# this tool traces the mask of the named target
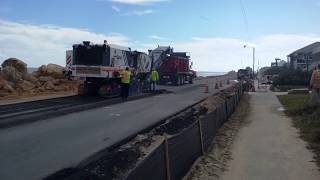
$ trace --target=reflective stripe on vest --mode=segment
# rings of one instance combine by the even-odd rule
[[[121,81],[122,83],[126,83],[126,84],[130,83],[130,78],[131,72],[126,70],[122,72],[122,76]]]

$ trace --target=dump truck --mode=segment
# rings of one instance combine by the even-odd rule
[[[168,84],[170,83],[174,85],[182,85],[186,83],[186,82],[192,84],[195,77],[195,71],[191,70],[192,66],[192,62],[190,61],[190,57],[187,52],[175,52],[172,50],[174,49],[169,46],[159,46],[153,50],[149,50],[149,53],[153,61],[153,68],[154,68],[158,71],[159,75],[159,83],[162,84]]]
[[[84,79],[84,83],[79,88],[79,94],[86,95],[94,95],[98,93],[108,96],[115,96],[120,94],[120,86],[121,80],[120,73],[128,66],[132,72],[130,92],[142,91],[149,88],[148,81],[148,77],[151,71],[152,62],[150,56],[146,53],[135,51],[131,51],[131,48],[114,45],[106,43],[106,41],[102,44],[94,44],[88,41],[85,41],[80,44],[74,44],[72,51],[68,50],[66,53],[66,69],[72,77]]]

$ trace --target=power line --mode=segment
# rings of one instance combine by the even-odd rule
[[[242,0],[240,0],[240,4],[241,8],[244,21],[247,35],[247,41],[249,41],[249,28],[247,16],[246,10],[244,4]]]

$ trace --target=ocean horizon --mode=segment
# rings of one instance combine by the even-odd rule
[[[39,68],[32,67],[28,67],[27,70],[28,73],[31,73],[37,70]]]
[[[198,77],[203,77],[214,76],[218,76],[223,75],[228,73],[226,72],[217,72],[203,71],[196,71]]]

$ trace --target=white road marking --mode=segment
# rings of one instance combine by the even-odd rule
[[[119,117],[120,115],[121,114],[113,113],[108,114],[111,116],[115,116]]]

